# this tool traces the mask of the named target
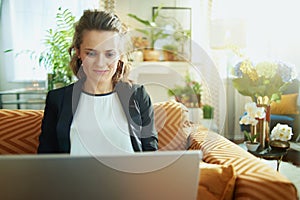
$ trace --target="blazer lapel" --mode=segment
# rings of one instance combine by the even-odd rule
[[[74,114],[75,114],[78,104],[80,96],[82,89],[82,81],[79,81],[75,83],[66,88],[64,92],[64,98],[62,108],[60,115],[60,121],[59,119],[60,124],[58,125],[62,131],[60,132],[60,136],[64,142],[61,142],[60,146],[61,146],[63,152],[70,152],[70,129]]]
[[[142,146],[140,138],[141,130],[140,123],[136,123],[134,120],[136,116],[138,116],[139,111],[135,101],[133,97],[134,95],[134,88],[128,84],[119,81],[115,87],[115,90],[117,93],[126,116],[128,123],[131,141],[134,151],[142,151]]]

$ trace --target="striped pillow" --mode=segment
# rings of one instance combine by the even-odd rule
[[[38,139],[40,132],[41,122],[43,115],[43,110],[16,110],[0,109],[0,154],[33,154],[37,152],[37,148],[39,143]]]
[[[166,101],[164,102],[154,103],[153,107],[154,107],[155,124],[158,134],[158,144],[159,150],[183,150],[187,149],[187,145],[188,143],[187,139],[189,135],[189,129],[190,125],[189,124],[188,111],[186,107],[180,103],[173,101]]]

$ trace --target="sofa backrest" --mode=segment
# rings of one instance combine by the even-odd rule
[[[37,148],[39,143],[38,138],[41,131],[41,123],[43,115],[43,110],[16,110],[0,109],[0,154],[33,154],[37,153]],[[159,150],[184,150],[188,148],[189,124],[187,109],[180,103],[173,101],[166,101],[153,104],[154,106],[155,125],[158,133],[159,141]]]
[[[155,126],[158,133],[158,144],[159,150],[186,150],[188,147],[188,139],[190,131],[190,126],[188,110],[184,105],[175,101],[171,100],[171,101],[158,102],[153,104],[154,110],[154,114]]]

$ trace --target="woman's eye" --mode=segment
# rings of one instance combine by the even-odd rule
[[[87,51],[87,55],[90,57],[92,57],[96,56],[96,53],[92,51],[88,52]]]
[[[116,52],[106,52],[106,54],[105,54],[107,58],[114,58],[116,56]]]

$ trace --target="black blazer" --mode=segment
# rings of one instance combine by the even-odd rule
[[[53,90],[48,92],[46,100],[46,105],[44,111],[44,116],[42,120],[41,133],[39,139],[38,153],[70,153],[70,128],[75,111],[76,111],[82,89],[83,81],[81,79],[75,83],[65,87]],[[120,82],[115,86],[115,91],[117,92],[127,119],[131,141],[134,151],[153,151],[158,149],[158,139],[154,124],[154,113],[150,97],[145,90],[144,87],[136,84],[130,85],[128,83]]]

